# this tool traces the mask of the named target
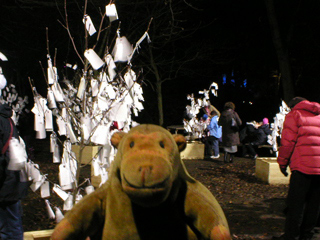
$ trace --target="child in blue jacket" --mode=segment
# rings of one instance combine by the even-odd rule
[[[209,131],[209,136],[207,140],[208,148],[208,149],[212,149],[213,153],[213,155],[209,157],[215,159],[220,157],[219,150],[219,139],[221,138],[222,134],[222,127],[218,125],[218,119],[219,121],[218,113],[215,111],[210,112],[211,118],[209,125],[207,127]]]

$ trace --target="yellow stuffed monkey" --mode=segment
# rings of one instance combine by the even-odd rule
[[[112,145],[117,148],[117,154],[110,168],[108,181],[95,191],[85,197],[73,207],[56,227],[52,236],[52,240],[85,239],[90,235],[90,239],[117,240],[177,240],[202,239],[227,240],[231,238],[226,218],[219,204],[209,190],[189,175],[180,157],[180,152],[186,148],[186,139],[181,135],[173,135],[165,129],[159,126],[148,124],[143,124],[131,129],[128,133],[118,132],[113,135],[111,141]]]

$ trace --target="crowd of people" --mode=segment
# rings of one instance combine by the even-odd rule
[[[251,121],[253,122],[247,122],[245,126],[241,128],[242,121],[235,109],[235,104],[232,102],[226,102],[223,110],[221,114],[217,109],[213,107],[204,109],[206,113],[201,117],[207,126],[207,133],[204,138],[205,146],[205,157],[215,159],[220,157],[220,146],[222,146],[224,151],[224,162],[229,163],[233,162],[235,153],[238,152],[238,146],[242,145],[242,157],[249,157],[256,159],[258,156],[256,149],[259,145],[263,145],[267,144],[268,136],[273,132],[270,128],[268,118],[263,118],[261,122]]]
[[[300,97],[295,97],[289,102],[288,106],[291,110],[286,116],[283,126],[277,160],[282,174],[288,178],[287,168],[289,167],[291,171],[288,194],[286,200],[286,208],[284,211],[286,215],[284,234],[278,237],[274,235],[273,239],[288,240],[310,240],[314,239],[315,234],[320,225],[320,115],[320,104],[316,102],[311,102],[304,98]],[[247,122],[245,126],[240,129],[242,122],[239,116],[235,110],[235,106],[231,101],[224,104],[224,109],[219,118],[216,111],[211,111],[209,115],[203,115],[207,123],[208,132],[208,136],[205,141],[205,153],[206,157],[219,158],[219,142],[224,149],[224,163],[233,163],[234,155],[237,151],[241,142],[242,150],[242,156],[257,159],[256,146],[267,144],[268,137],[272,132],[269,126],[269,122],[267,118],[263,118],[261,122]]]

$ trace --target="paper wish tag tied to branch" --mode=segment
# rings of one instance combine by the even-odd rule
[[[14,171],[18,171],[23,169],[25,166],[27,159],[27,155],[25,146],[24,142],[20,136],[19,139],[19,140],[15,138],[11,138],[10,142],[9,143],[9,150],[10,160],[7,168],[10,170]]]
[[[99,91],[99,81],[95,79],[92,78],[90,82],[92,91],[92,95],[93,97],[97,96],[97,95]]]
[[[109,21],[112,22],[118,19],[118,16],[115,4],[109,4],[105,7],[106,9],[106,16],[110,17],[109,18]]]
[[[102,60],[96,53],[93,49],[87,49],[84,54],[84,55],[90,63],[92,67],[96,70],[97,70],[103,66],[104,64],[104,62]]]
[[[115,70],[116,68],[116,67],[115,63],[111,54],[107,54],[105,57],[105,61],[108,67],[108,71],[110,79],[113,80],[116,74]]]
[[[64,216],[61,211],[60,208],[56,207],[55,208],[55,213],[56,219],[56,223],[59,223],[64,217]]]
[[[71,210],[73,206],[73,195],[69,193],[68,196],[68,198],[64,201],[63,210],[66,211]]]
[[[83,19],[83,23],[84,23],[89,34],[91,37],[95,32],[96,34],[96,30],[89,15],[85,15]]]
[[[95,129],[93,134],[91,138],[91,142],[92,142],[99,145],[104,145],[108,143],[108,134],[111,123],[111,122],[106,125],[103,125],[99,124],[96,129]]]
[[[95,189],[94,188],[92,185],[88,185],[85,189],[86,194],[88,195],[93,192],[94,192]]]
[[[38,190],[43,184],[45,181],[45,176],[41,175],[40,176],[40,180],[33,179],[33,183],[30,185],[31,190],[34,192]]]
[[[77,96],[80,100],[83,100],[83,97],[85,93],[86,83],[85,78],[83,77],[81,77],[80,82],[78,89]]]
[[[69,194],[67,193],[63,190],[62,190],[60,186],[56,184],[54,184],[54,186],[52,190],[64,201],[69,197]]]
[[[56,102],[64,102],[64,95],[62,90],[61,87],[58,82],[55,82],[51,87],[52,91],[53,91]]]
[[[41,198],[46,198],[50,197],[50,188],[49,181],[44,181],[42,185],[41,186],[40,190],[41,196]]]
[[[47,104],[49,109],[53,109],[57,108],[57,107],[53,91],[49,88],[48,89],[47,94],[47,98],[48,104]]]
[[[7,81],[2,71],[2,69],[0,66],[0,89],[4,89],[6,87],[7,83]]]
[[[88,141],[91,135],[92,130],[92,126],[91,119],[88,115],[84,115],[86,116],[81,117],[81,124],[83,135],[84,140],[87,141]]]
[[[48,84],[53,85],[57,78],[57,68],[52,66],[50,66],[50,68],[49,66],[47,70],[48,80]]]
[[[52,65],[52,60],[49,54],[47,54],[47,60],[48,66],[47,70],[48,84],[51,85],[55,83],[53,82],[56,82],[58,78],[57,69],[57,68]]]
[[[63,191],[64,190],[71,190],[73,188],[73,184],[72,184],[74,181],[72,177],[72,173],[70,169],[67,164],[60,164],[59,169],[59,179],[60,185]]]
[[[0,53],[0,59],[3,61],[8,61],[7,57],[1,52]]]
[[[125,36],[121,37],[117,37],[115,45],[113,49],[112,54],[114,58],[114,62],[127,62],[133,50],[133,48],[132,46]]]
[[[53,122],[52,111],[48,109],[45,113],[45,127],[46,131],[53,131]]]
[[[49,218],[51,219],[55,219],[55,215],[54,212],[51,207],[50,204],[49,200],[45,200],[45,202]]]

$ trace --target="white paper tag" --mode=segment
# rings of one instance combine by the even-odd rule
[[[54,71],[52,66],[47,68],[48,83],[49,85],[50,83],[50,85],[54,83]]]
[[[72,180],[71,172],[69,168],[68,168],[66,164],[60,164],[59,167],[59,179],[60,185],[63,190],[71,190],[73,188],[71,178]]]
[[[57,108],[57,107],[53,91],[49,88],[48,89],[47,95],[48,105],[47,103],[48,107],[48,108],[52,109]]]
[[[103,168],[103,172],[101,174],[101,181],[100,186],[108,180],[108,175],[107,171]]]
[[[121,36],[123,37],[117,37],[115,45],[113,49],[112,54],[114,58],[114,62],[127,62],[131,53],[132,53],[133,49],[133,47],[125,36]]]
[[[63,210],[68,211],[72,209],[73,205],[73,196],[70,194],[69,194],[67,199],[65,201],[63,206]]]
[[[78,142],[78,140],[73,130],[70,122],[68,122],[67,125],[67,135],[71,142],[71,143],[75,144],[74,143]]]
[[[128,117],[128,107],[126,103],[118,102],[120,103],[114,103],[109,113],[110,114],[109,116],[110,120],[116,121],[119,122],[123,121],[127,121]]]
[[[86,86],[86,82],[84,77],[81,77],[80,82],[78,89],[77,96],[80,100],[82,100],[84,95]]]
[[[12,137],[9,143],[9,151],[10,159],[9,163],[7,167],[10,170],[15,171],[19,171],[25,168],[26,160],[27,162],[27,157],[24,143],[22,139],[19,140],[13,137]],[[21,140],[21,144],[20,142]]]
[[[108,4],[106,7],[106,14],[109,18],[110,23],[111,22],[114,21],[118,19],[118,16],[115,4]]]
[[[97,96],[99,89],[99,84],[98,80],[94,79],[91,79],[92,96],[94,97]]]
[[[55,184],[54,185],[53,190],[63,201],[67,201],[66,200],[69,196],[66,192],[61,189],[60,186],[59,186]]]
[[[33,165],[31,169],[31,176],[33,180],[33,182],[40,182],[42,178],[42,174],[41,176],[39,169],[39,165],[37,164],[33,164]]]
[[[50,205],[49,200],[45,200],[47,210],[48,214],[48,217],[51,219],[55,219],[55,215]]]
[[[89,15],[85,15],[83,19],[83,23],[84,23],[89,34],[91,37],[95,32],[96,34],[96,30]]]
[[[30,189],[31,188],[33,192],[37,191],[42,185],[44,183],[45,177],[41,176],[41,180],[36,182],[34,182],[30,185]]]
[[[80,193],[77,193],[75,203],[78,203],[83,197]]]
[[[59,146],[56,142],[54,149],[53,156],[53,163],[59,163],[61,162],[60,153]]]
[[[56,81],[51,87],[52,91],[53,91],[56,102],[64,102],[64,96],[62,90],[60,86]]]
[[[95,158],[93,159],[91,165],[92,163],[93,172],[94,176],[99,176],[100,174],[100,166],[98,160]]]
[[[107,140],[108,140],[107,134],[109,130],[108,126],[104,125],[97,125],[99,126],[95,129],[94,133],[91,138],[91,142],[95,143],[96,144],[103,145],[107,144]]]
[[[39,114],[38,114],[34,116],[35,123],[34,127],[35,125],[36,137],[38,139],[42,139],[46,138],[45,124],[44,120],[44,116]]]
[[[45,198],[50,197],[50,194],[49,181],[44,181],[42,185],[41,186],[40,190],[41,196],[41,198]]]
[[[50,139],[50,152],[53,153],[54,151],[55,146],[57,143],[57,136],[55,132],[53,132],[52,134],[51,132]]]
[[[64,217],[64,216],[61,211],[58,207],[55,207],[56,222],[57,223],[59,223]]]
[[[45,127],[46,131],[53,131],[53,124],[52,111],[50,110],[46,110],[45,115]]]
[[[33,166],[34,163],[30,161],[29,160],[26,164],[26,172],[28,177],[28,181],[32,181],[33,180],[32,177],[32,173],[31,175],[32,170],[30,170],[34,167]]]
[[[56,120],[58,127],[58,132],[60,136],[66,135],[66,124],[62,117],[60,116],[58,116]]]
[[[94,188],[92,185],[88,185],[85,189],[86,194],[88,195],[93,192],[94,192],[95,189]]]
[[[96,70],[97,70],[103,66],[104,64],[104,63],[101,59],[96,53],[93,49],[87,49],[84,53],[84,55],[90,63],[92,67]]]
[[[106,92],[110,99],[115,99],[116,97],[116,93],[114,89],[111,84],[107,84],[105,88],[105,92]]]

